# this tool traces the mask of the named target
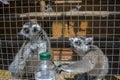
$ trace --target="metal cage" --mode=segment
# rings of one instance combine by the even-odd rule
[[[105,80],[119,80],[120,70],[120,1],[118,0],[8,0],[8,3],[5,3],[6,0],[0,0],[0,68],[1,70],[0,77],[5,80],[6,78],[13,79],[9,76],[8,67],[15,57],[15,56],[19,50],[24,41],[24,38],[21,38],[17,37],[17,34],[20,30],[25,22],[32,21],[37,21],[39,24],[45,31],[49,37],[50,38],[51,48],[53,54],[54,60],[69,60],[74,58],[77,59],[75,54],[74,53],[70,48],[69,42],[68,39],[70,37],[74,37],[78,35],[81,36],[89,36],[94,38],[94,44],[98,46],[104,53],[108,57],[110,66],[109,71],[106,77],[105,76]]]

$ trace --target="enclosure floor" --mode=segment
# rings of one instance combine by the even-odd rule
[[[13,79],[11,76],[10,72],[6,70],[0,70],[0,80],[28,80],[26,79]]]
[[[120,76],[114,76],[119,80],[120,80]]]
[[[6,70],[0,70],[0,80],[29,80],[27,79],[13,79],[11,76],[10,72]],[[111,77],[106,77],[107,78],[103,80],[107,80],[120,80],[120,76],[114,76],[116,77],[112,77],[113,78],[111,79]],[[71,80],[70,78],[69,80]]]

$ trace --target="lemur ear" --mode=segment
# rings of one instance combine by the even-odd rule
[[[93,38],[91,37],[85,39],[85,44],[88,45],[93,44]]]
[[[36,21],[33,28],[37,30],[35,31],[41,31],[42,28],[41,27],[39,24],[38,25]]]
[[[69,38],[69,41],[73,41],[74,38]]]

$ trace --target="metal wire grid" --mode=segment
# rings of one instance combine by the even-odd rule
[[[110,76],[110,80],[112,80],[111,76],[120,74],[120,68],[119,70],[120,65],[119,60],[120,62],[120,43],[119,39],[120,35],[120,13],[119,15],[120,8],[120,4],[118,0],[97,0],[99,1],[93,0],[83,0],[82,3],[78,3],[72,4],[74,3],[56,4],[52,3],[53,10],[56,12],[65,12],[73,9],[77,6],[75,5],[81,5],[80,11],[110,11],[117,14],[115,14],[109,15],[105,17],[100,16],[96,17],[93,15],[95,15],[94,12],[92,16],[85,16],[87,15],[81,16],[77,15],[76,17],[72,17],[72,16],[67,17],[63,15],[60,17],[55,16],[55,17],[42,17],[32,16],[37,19],[37,21],[41,23],[43,28],[48,34],[48,35],[51,39],[51,44],[52,44],[56,45],[51,47],[54,48],[59,48],[63,49],[65,48],[69,48],[69,45],[65,43],[69,42],[68,41],[64,36],[65,23],[74,22],[76,23],[74,27],[75,34],[79,31],[81,27],[79,27],[81,21],[88,22],[88,28],[85,29],[86,33],[86,36],[91,36],[95,38],[95,39],[94,43],[101,48],[104,52],[109,58],[110,68],[110,72],[109,70],[108,76]],[[26,12],[28,13],[31,12],[40,12],[40,5],[34,1],[28,0],[11,0],[7,1],[11,4],[7,5],[2,5],[4,4],[0,3],[0,22],[1,23],[0,28],[1,46],[0,44],[1,51],[0,55],[0,65],[2,70],[7,70],[7,68],[13,59],[15,55],[20,48],[21,44],[24,40],[19,40],[19,39],[16,34],[17,34],[22,27],[23,24],[31,19],[31,17],[27,16],[26,18],[22,18],[18,17],[18,15]],[[62,22],[63,26],[62,27],[62,34],[60,38],[61,39],[57,38],[53,40],[52,26],[52,22]],[[48,1],[46,0],[46,1],[48,4],[52,2],[49,0]],[[57,55],[60,56],[65,56],[64,54],[60,54],[62,55]],[[68,55],[66,56],[71,56],[72,55]]]

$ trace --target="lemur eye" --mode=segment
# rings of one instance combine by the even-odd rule
[[[76,45],[80,45],[82,43],[80,41],[76,41],[75,43]]]
[[[29,33],[29,29],[28,28],[24,28],[24,32],[28,34]]]
[[[33,29],[33,32],[36,32],[37,30],[37,28],[35,26]]]

